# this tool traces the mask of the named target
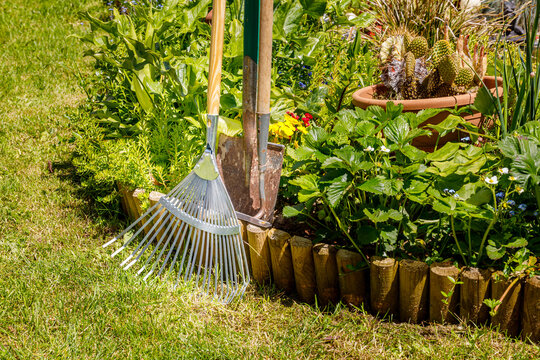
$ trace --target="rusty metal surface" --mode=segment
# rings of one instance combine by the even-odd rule
[[[260,208],[258,162],[256,157],[251,163],[248,172],[248,161],[244,147],[244,138],[240,137],[229,137],[222,134],[220,136],[217,154],[217,159],[218,167],[230,196],[236,211],[251,216],[255,215]],[[283,160],[284,146],[279,144],[269,143],[267,149],[267,168],[265,176],[266,202],[264,205],[265,210],[262,220],[272,222],[273,211],[276,203],[280,180]]]

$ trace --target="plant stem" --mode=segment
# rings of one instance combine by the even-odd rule
[[[493,197],[495,203],[494,210],[495,208],[495,213],[494,217],[488,226],[484,234],[480,245],[479,250],[478,256],[476,260],[476,265],[477,267],[480,262],[480,260],[483,252],[483,248],[488,235],[494,225],[498,219],[498,211],[496,203],[496,197],[494,188],[493,187],[491,188]]]
[[[455,230],[454,222],[454,218],[452,214],[450,217],[451,221],[451,225],[452,233],[459,251],[461,256],[463,260],[465,265],[468,266],[468,264],[467,260],[466,260],[458,240],[457,237]]]
[[[356,249],[360,254],[366,263],[366,264],[370,264],[366,256],[365,255],[350,235],[343,226],[340,220],[337,215],[334,211],[332,207],[328,204],[327,200],[323,198],[324,201],[327,205],[335,219],[338,225],[338,226],[342,232],[349,240]]]

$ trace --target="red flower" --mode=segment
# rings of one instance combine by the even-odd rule
[[[309,113],[305,113],[304,116],[310,120],[314,119],[313,118],[313,116]]]

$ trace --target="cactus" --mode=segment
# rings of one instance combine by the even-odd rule
[[[413,37],[408,33],[403,31],[388,37],[382,44],[380,53],[381,67],[381,77],[386,89],[383,98],[406,99],[412,99],[447,96],[451,96],[467,92],[474,86],[479,84],[486,70],[486,57],[484,48],[476,46],[472,52],[469,51],[468,37],[461,36],[457,39],[454,50],[453,45],[447,40],[439,40],[430,51],[425,38],[419,37]]]
[[[448,55],[452,54],[453,52],[451,44],[446,40],[440,40],[433,46],[431,56],[432,62],[434,67],[438,67],[439,63]]]
[[[407,45],[407,50],[413,53],[416,58],[419,58],[425,56],[428,52],[429,48],[427,40],[423,37],[419,36],[420,37],[416,37]]]
[[[441,79],[445,84],[452,85],[456,77],[459,70],[459,60],[455,54],[450,54],[443,57],[439,62],[437,68],[439,72]]]
[[[471,69],[465,67],[460,69],[459,70],[454,80],[454,82],[457,86],[462,87],[467,87],[471,84],[474,79],[475,75]]]

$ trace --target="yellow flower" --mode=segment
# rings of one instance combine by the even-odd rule
[[[300,125],[300,126],[297,127],[297,130],[303,134],[307,134],[307,131],[305,127]]]
[[[518,185],[516,185],[515,189],[518,194],[522,194],[524,192],[524,188]]]
[[[510,177],[509,175],[509,180],[511,181],[515,181],[516,179],[516,177],[511,175]]]
[[[287,114],[285,114],[284,117],[285,122],[291,124],[295,126],[301,124],[300,121],[291,116]]]

